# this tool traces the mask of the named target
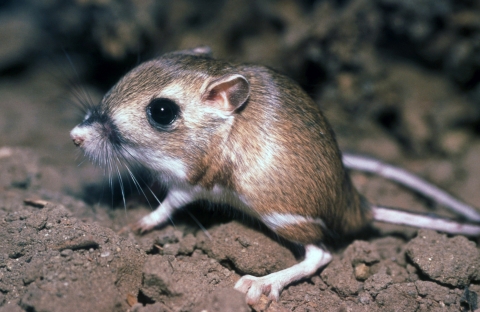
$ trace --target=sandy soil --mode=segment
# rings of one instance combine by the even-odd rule
[[[277,303],[264,301],[253,307],[245,305],[243,295],[233,290],[234,283],[244,274],[263,275],[291,266],[302,258],[302,249],[278,240],[255,222],[220,207],[215,209],[204,203],[194,204],[172,217],[172,224],[143,235],[133,234],[127,226],[152,210],[147,200],[127,181],[126,206],[121,199],[117,180],[111,187],[102,169],[95,168],[76,151],[67,134],[83,117],[73,102],[98,101],[106,90],[135,63],[166,51],[208,43],[217,56],[269,65],[296,79],[309,92],[331,121],[343,150],[368,155],[402,166],[441,186],[469,203],[480,207],[480,59],[480,7],[472,1],[424,1],[418,3],[390,0],[366,1],[216,1],[214,8],[199,1],[142,1],[128,6],[108,1],[22,1],[6,1],[0,9],[0,311],[420,311],[475,311],[480,287],[480,253],[474,239],[378,223],[359,237],[330,246],[335,260],[312,277],[287,287]],[[378,177],[352,172],[353,182],[371,202],[455,218],[454,214],[418,195]]]

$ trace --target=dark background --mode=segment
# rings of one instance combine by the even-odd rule
[[[400,150],[403,157],[446,156],[454,152],[448,142],[457,140],[445,138],[461,131],[465,140],[477,139],[480,131],[480,6],[478,1],[428,1],[387,0],[321,1],[132,1],[11,1],[0,3],[0,81],[4,83],[22,82],[35,75],[44,75],[43,80],[51,81],[78,100],[87,100],[86,93],[95,101],[127,71],[140,62],[168,51],[204,45],[210,45],[217,57],[268,65],[297,80],[327,113],[340,135],[352,136],[347,126],[358,125],[356,131],[377,131],[389,138]],[[38,134],[44,131],[46,122],[26,120],[21,117],[13,125],[11,120],[0,120],[3,135],[0,144],[40,142]],[[38,139],[24,137],[12,128],[21,126],[23,132],[32,125]],[[52,115],[58,113],[59,99],[49,100],[45,107]],[[415,104],[408,104],[412,89],[426,94],[425,99],[417,99]],[[18,114],[28,114],[28,109],[19,109]],[[420,86],[416,78],[431,86]],[[446,85],[435,85],[435,79]],[[439,98],[429,99],[430,94]]]

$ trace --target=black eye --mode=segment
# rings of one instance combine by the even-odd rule
[[[149,121],[151,125],[155,127],[159,127],[163,128],[173,123],[178,116],[180,109],[178,105],[173,101],[169,99],[163,98],[159,98],[151,101],[151,102],[147,107],[147,116]]]

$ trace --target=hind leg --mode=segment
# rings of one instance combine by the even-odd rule
[[[269,299],[277,301],[283,288],[293,282],[312,275],[320,268],[329,263],[333,259],[330,253],[324,249],[315,245],[305,245],[305,259],[301,262],[289,268],[261,277],[256,277],[248,275],[242,277],[236,284],[234,288],[245,293],[246,293],[246,302],[251,305],[259,301],[262,294],[267,295]]]

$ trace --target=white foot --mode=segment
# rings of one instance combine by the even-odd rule
[[[147,232],[151,230],[158,225],[165,223],[170,217],[172,211],[165,208],[162,203],[156,210],[145,216],[130,226],[132,230],[139,233],[143,233]]]
[[[182,189],[170,189],[166,197],[163,202],[159,205],[157,209],[130,226],[132,230],[140,233],[144,233],[151,230],[157,226],[165,223],[169,220],[172,213],[179,208],[185,205],[191,201],[193,197],[191,193]]]
[[[289,268],[261,277],[256,277],[248,275],[242,277],[236,284],[234,288],[246,294],[246,300],[248,304],[252,305],[258,302],[262,294],[267,295],[270,300],[278,301],[280,294],[284,287],[293,282],[311,275],[315,273],[320,268],[330,262],[332,258],[331,254],[327,251],[315,245],[305,245],[305,259],[301,262]]]

